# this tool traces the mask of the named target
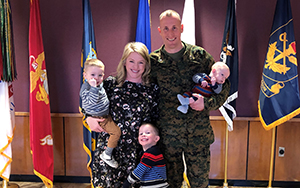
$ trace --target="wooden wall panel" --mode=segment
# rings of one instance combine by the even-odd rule
[[[15,125],[14,137],[12,143],[12,161],[13,159],[11,166],[11,174],[32,175],[34,175],[33,170],[32,157],[30,151],[30,146],[29,125],[29,117],[27,116],[20,116],[15,118],[16,126]]]
[[[211,125],[212,125],[215,137],[215,141],[214,142],[211,146],[210,151],[211,149],[211,162],[209,178],[212,179],[224,179],[224,169],[225,149],[225,139],[226,125],[225,121],[221,121],[217,120],[218,121],[212,121],[211,119]]]
[[[275,168],[274,176],[274,180],[277,181],[300,181],[300,159],[299,161],[300,151],[299,147],[300,145],[300,137],[299,135],[300,131],[300,127],[299,122],[287,122],[277,127],[277,138],[275,156],[275,163],[274,170]],[[279,157],[278,154],[279,150],[278,152],[279,147],[284,147],[285,149],[284,157]]]
[[[228,175],[228,179],[242,180],[246,179],[247,153],[248,130],[248,121],[234,121],[233,127],[233,131],[229,132],[228,137],[229,142],[228,143],[228,171],[227,169]]]
[[[83,148],[83,130],[82,119],[79,117],[66,117],[65,120],[65,139],[66,161],[66,175],[69,176],[90,176],[89,172],[86,167],[87,161],[87,155]]]
[[[242,179],[240,180],[246,179],[246,167],[247,151],[247,147],[248,121],[234,121],[234,130],[228,133],[228,147],[227,170],[227,178],[230,179]],[[211,121],[215,136],[215,142],[211,146],[211,162],[210,179],[224,179],[225,169],[225,155],[226,133],[226,127],[227,125],[225,121]]]
[[[268,181],[269,179],[270,164],[272,140],[272,130],[266,131],[261,124],[260,121],[251,121],[250,123],[249,138],[249,144],[248,161],[248,165],[247,180],[259,180]]]
[[[54,175],[64,176],[65,174],[65,165],[64,160],[65,156],[64,151],[64,134],[63,117],[53,117],[51,118],[52,122],[52,126],[53,142],[54,163]]]
[[[266,131],[262,126],[258,118],[236,118],[234,122],[234,130],[228,133],[228,152],[227,179],[240,180],[268,181],[269,177],[272,137],[272,130]],[[87,161],[87,155],[83,148],[83,130],[81,118],[79,114],[52,114],[52,123],[54,146],[54,176],[82,176],[89,177],[90,175],[86,167]],[[300,163],[297,156],[300,155],[298,148],[300,144],[299,134],[300,132],[299,119],[295,118],[286,123],[277,127],[276,148],[275,154],[274,181],[299,181],[300,173],[299,167]],[[21,113],[16,116],[16,125],[12,147],[12,157],[13,159],[11,173],[13,175],[34,175],[33,170],[32,159],[30,151],[29,120],[29,113]],[[211,146],[211,162],[210,179],[224,179],[225,151],[226,121],[221,117],[213,118],[212,116],[211,121],[215,136],[215,141]],[[278,157],[278,147],[285,147],[285,157]]]
[[[15,174],[34,175],[33,171],[32,154],[31,156],[30,143],[29,120],[29,116],[18,116],[14,119],[16,119],[16,126],[14,134],[14,138],[12,142],[12,158],[13,160],[12,165],[12,169],[11,174]],[[64,155],[63,132],[63,118],[59,118],[51,117],[52,123],[53,136],[54,162],[54,175],[65,175],[64,170],[65,169],[64,164]]]

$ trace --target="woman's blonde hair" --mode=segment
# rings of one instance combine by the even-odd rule
[[[131,53],[136,52],[142,56],[146,62],[145,65],[145,69],[142,75],[142,84],[144,85],[148,85],[149,83],[149,75],[151,67],[150,62],[149,52],[147,48],[143,43],[139,42],[129,42],[124,48],[123,54],[121,59],[118,65],[117,70],[117,74],[116,76],[118,84],[119,87],[123,85],[126,79],[127,75],[126,67],[125,66],[126,60]]]

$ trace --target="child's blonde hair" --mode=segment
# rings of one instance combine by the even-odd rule
[[[96,66],[104,69],[105,67],[105,66],[102,61],[101,61],[98,59],[87,59],[84,64],[84,70],[85,72],[87,68],[92,66]]]

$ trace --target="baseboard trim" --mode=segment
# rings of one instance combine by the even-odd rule
[[[86,176],[54,176],[54,182],[67,183],[90,183],[90,177]],[[10,181],[16,181],[33,182],[42,182],[42,180],[38,177],[34,175],[11,175],[10,177]]]
[[[233,186],[252,187],[268,187],[268,185],[269,181],[264,181],[246,180],[227,180],[228,186]],[[299,181],[295,182],[283,181],[272,181],[272,187],[291,188],[298,188],[300,187],[300,183]],[[210,185],[221,186],[223,186],[224,180],[210,179],[209,182]]]
[[[268,181],[264,181],[244,180],[227,180],[228,186],[234,186],[255,187],[267,187],[268,185]],[[86,176],[54,176],[54,182],[65,183],[90,183],[90,177]],[[41,179],[34,175],[11,175],[10,177],[10,181],[33,182],[41,182]],[[291,188],[299,188],[300,186],[300,182],[298,181],[293,182],[285,181],[272,181],[272,187]],[[223,186],[224,180],[214,179],[209,179],[209,184],[213,186]]]

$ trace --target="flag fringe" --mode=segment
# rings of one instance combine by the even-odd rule
[[[90,148],[89,149],[83,141],[83,147],[85,151],[89,157],[89,160],[87,164],[87,170],[89,171],[90,175],[91,178],[92,176],[92,171],[90,166],[92,162],[92,154]],[[83,126],[87,129],[90,134],[91,132],[91,130],[86,121],[85,116],[83,116],[82,120]],[[94,151],[93,148],[92,149],[91,147],[92,151]],[[91,139],[93,139],[92,137]],[[92,145],[91,146],[92,148]]]
[[[0,154],[4,157],[8,159],[8,160],[1,171],[0,172],[0,176],[1,178],[7,180],[5,181],[9,181],[9,178],[8,178],[4,176],[3,177],[3,172],[5,172],[5,171],[9,164],[10,165],[12,161],[12,158],[4,153],[4,152],[6,149],[11,143],[14,137],[14,133],[11,137],[9,136],[7,136],[8,142],[7,140],[7,144],[4,147],[0,149]],[[14,127],[13,134],[15,131],[16,127]]]
[[[262,116],[261,111],[260,105],[260,101],[258,101],[259,117],[262,124],[265,129],[265,130],[269,130],[281,124],[282,124],[291,119],[299,114],[300,114],[300,108],[299,108],[288,114],[268,125],[265,122]]]
[[[12,158],[7,155],[5,155],[5,154],[1,152],[1,155],[8,159],[7,163],[3,166],[5,167],[0,171],[0,176],[1,178],[7,180],[5,181],[9,181],[9,177],[7,177],[3,176],[3,174],[8,166],[11,164],[12,160]]]
[[[7,136],[8,140],[8,142],[4,147],[0,149],[0,154],[2,154],[5,149],[9,146],[9,143],[10,145],[13,139],[14,135],[14,134],[10,137],[11,136]],[[14,129],[15,131],[15,128]],[[13,132],[14,132],[14,131],[13,130]]]
[[[90,173],[90,175],[92,175],[92,171],[91,170],[90,165],[92,161],[92,157],[90,149],[84,144],[86,143],[83,143],[83,147],[85,151],[88,155],[89,156],[89,160],[87,164],[87,169]]]
[[[87,163],[87,170],[89,171],[90,175],[91,178],[92,176],[92,170],[90,166],[92,162],[92,155],[90,150],[83,142],[83,147],[85,151],[89,157],[89,161]],[[91,181],[91,188],[94,188],[92,181],[92,178]]]
[[[38,172],[34,169],[34,174],[40,178],[43,182],[47,188],[52,188],[53,186],[53,182],[43,175]]]

